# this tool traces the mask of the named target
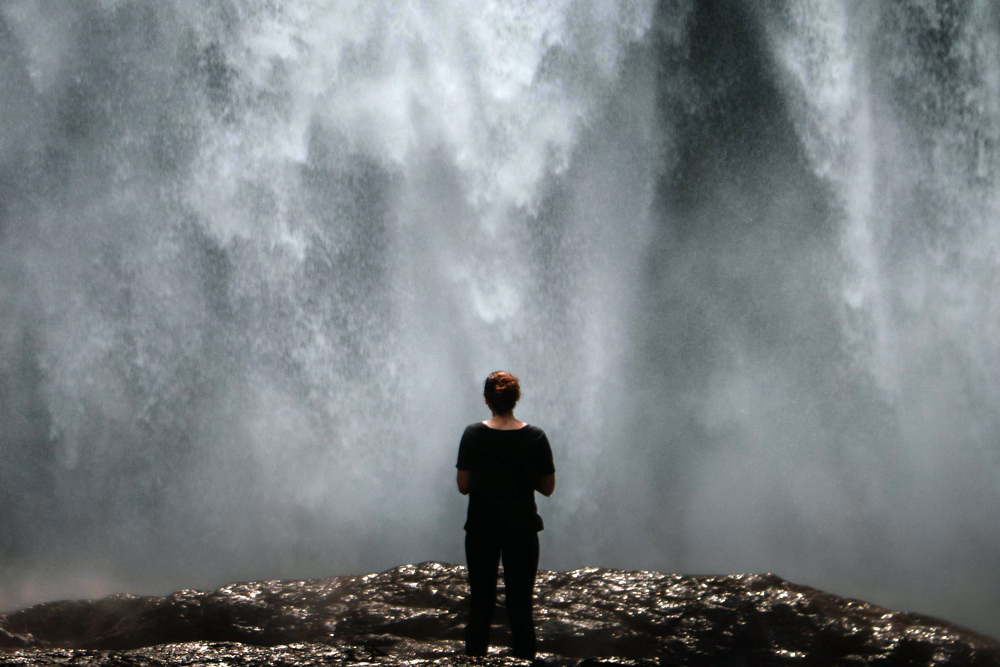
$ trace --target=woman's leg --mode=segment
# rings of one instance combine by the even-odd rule
[[[470,613],[465,636],[465,653],[469,655],[486,656],[489,645],[489,634],[497,596],[497,582],[500,557],[500,541],[487,531],[467,531],[465,540],[471,603]]]
[[[506,535],[502,545],[507,609],[512,634],[513,656],[521,658],[534,659],[536,652],[536,643],[533,619],[533,591],[539,559],[539,543],[537,533],[532,531],[511,533]]]

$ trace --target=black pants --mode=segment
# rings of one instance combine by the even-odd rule
[[[465,652],[469,655],[486,655],[489,644],[489,632],[496,602],[499,564],[502,556],[506,594],[506,604],[513,642],[513,656],[521,658],[534,659],[536,651],[536,642],[532,615],[533,593],[539,558],[539,544],[537,532],[531,531],[473,530],[467,531],[465,543],[471,595],[471,610],[465,637]]]

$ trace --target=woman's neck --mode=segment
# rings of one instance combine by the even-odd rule
[[[503,414],[498,414],[494,412],[491,418],[483,422],[489,428],[500,430],[514,430],[522,428],[527,424],[516,419],[512,412]]]

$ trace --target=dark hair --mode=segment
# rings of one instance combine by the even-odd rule
[[[518,378],[509,372],[497,371],[490,374],[485,381],[484,390],[484,396],[487,402],[494,412],[501,415],[511,412],[520,397],[520,388]]]

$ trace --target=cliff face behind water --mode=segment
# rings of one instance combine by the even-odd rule
[[[509,640],[502,603],[498,608],[492,639],[501,648],[484,660],[461,657],[467,590],[465,567],[424,562],[372,574],[303,581],[269,581],[232,584],[213,591],[184,590],[165,597],[114,596],[94,601],[51,602],[0,616],[0,665],[378,665],[522,661],[504,657]],[[550,664],[765,665],[1000,665],[1000,642],[939,620],[890,610],[790,583],[774,575],[690,576],[588,568],[567,572],[540,572],[536,589],[536,624],[541,658]]]

